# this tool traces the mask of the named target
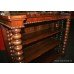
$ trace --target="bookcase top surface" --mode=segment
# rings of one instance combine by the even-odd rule
[[[28,23],[37,22],[49,21],[56,20],[65,19],[69,19],[70,17],[70,15],[50,15],[46,14],[48,15],[43,14],[39,15],[29,15],[23,14],[25,15],[22,14],[20,15],[10,15],[4,16],[0,15],[0,23],[5,26],[12,29],[15,28],[19,28],[24,27],[24,23]]]

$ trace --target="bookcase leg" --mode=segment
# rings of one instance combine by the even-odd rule
[[[13,46],[14,54],[15,62],[19,62],[19,63],[23,62],[24,57],[23,56],[22,43],[21,36],[21,32],[20,34],[21,30],[22,29],[12,29],[12,38],[11,42]]]
[[[63,48],[62,53],[65,53],[65,49],[67,44],[68,36],[70,25],[70,19],[67,19],[67,23],[66,28],[64,39]]]

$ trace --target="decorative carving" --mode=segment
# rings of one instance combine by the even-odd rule
[[[68,36],[70,25],[70,19],[67,19],[67,23],[66,28],[64,40],[62,53],[66,52],[65,51],[65,50],[67,43]]]
[[[21,62],[22,61],[24,57],[23,56],[22,43],[21,36],[20,31],[21,33],[21,29],[13,29],[12,32],[13,34],[12,39],[13,37],[12,43],[14,47],[13,50],[14,48],[15,61],[16,62]]]

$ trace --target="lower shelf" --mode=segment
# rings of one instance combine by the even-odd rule
[[[27,47],[24,49],[24,58],[25,56],[24,61],[26,62],[30,62],[35,59],[39,57],[43,54],[47,52],[55,47],[60,44],[60,42],[56,40],[52,39],[48,38],[50,39],[46,39],[37,43]]]
[[[55,52],[55,51],[51,53],[50,52],[50,51],[47,52],[41,56],[30,62],[33,63],[51,63],[58,59],[59,58],[63,56],[63,54],[59,52],[60,53]]]

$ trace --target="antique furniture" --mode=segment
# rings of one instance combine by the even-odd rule
[[[27,13],[19,14],[4,15],[0,15],[0,26],[2,30],[5,46],[6,51],[10,57],[11,59],[10,63],[11,62],[21,62],[19,63],[24,62],[52,62],[52,60],[54,60],[58,57],[63,55],[66,51],[65,49],[66,49],[67,44],[68,36],[70,25],[70,14],[62,14],[54,13],[54,14],[46,12],[41,12],[43,13],[39,12],[25,12]]]

